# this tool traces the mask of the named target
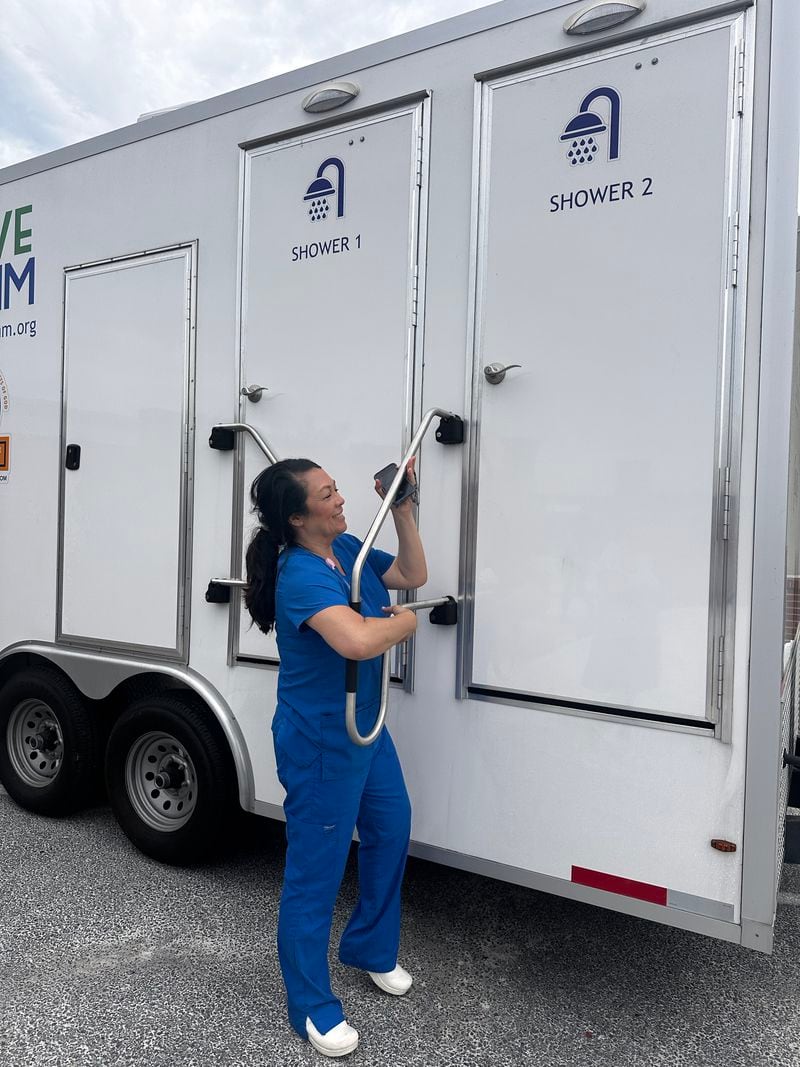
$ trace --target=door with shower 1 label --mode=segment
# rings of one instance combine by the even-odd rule
[[[349,532],[363,538],[380,503],[373,489],[373,474],[398,457],[416,418],[416,329],[424,104],[420,102],[304,137],[267,144],[244,153],[241,361],[243,421],[253,426],[278,458],[308,457],[331,473],[344,497]],[[254,524],[248,489],[268,460],[251,436],[240,447],[239,485],[242,558]],[[235,611],[232,654],[238,663],[276,660],[274,637],[264,637],[251,623],[246,611]],[[390,530],[377,544],[392,550]]]

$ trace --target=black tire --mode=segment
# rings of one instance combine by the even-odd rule
[[[145,854],[167,864],[188,865],[214,858],[219,853],[236,804],[236,781],[231,755],[222,732],[201,701],[190,694],[162,692],[137,698],[121,715],[110,734],[106,756],[106,783],[109,800],[117,821],[130,840]]]
[[[59,816],[73,812],[94,798],[99,776],[100,745],[95,722],[80,693],[68,679],[52,668],[34,666],[10,678],[0,691],[0,780],[8,793],[22,808],[44,815]]]

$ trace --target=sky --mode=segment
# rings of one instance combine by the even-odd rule
[[[377,0],[371,3],[322,0],[0,0],[0,168],[134,122],[142,113],[206,98],[483,6],[487,0]]]

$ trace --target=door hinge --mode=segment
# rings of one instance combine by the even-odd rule
[[[717,678],[716,704],[717,710],[722,711],[724,674],[724,646],[725,640],[724,635],[719,636],[718,649]]]
[[[731,287],[736,287],[738,283],[739,249],[740,239],[740,232],[739,211],[737,210],[731,220],[730,228],[731,236],[730,277],[730,283]]]
[[[739,46],[736,59],[735,80],[735,114],[740,115],[744,115],[745,77],[745,46],[743,41]]]
[[[721,508],[721,536],[722,540],[728,540],[729,534],[730,508],[730,494],[731,472],[729,467],[726,467],[723,474]]]
[[[413,269],[411,303],[411,322],[413,326],[417,326],[418,303],[419,266],[415,265]]]
[[[416,185],[421,188],[423,175],[423,129],[421,124],[418,129],[417,138],[416,163]]]

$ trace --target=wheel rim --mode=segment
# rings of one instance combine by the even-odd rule
[[[197,800],[197,776],[191,759],[183,745],[172,735],[162,732],[148,732],[137,739],[128,752],[125,768],[125,783],[127,793],[138,817],[151,829],[163,832],[177,831],[188,822],[194,812]]]
[[[61,726],[51,707],[37,698],[30,698],[17,705],[12,712],[7,726],[7,749],[14,772],[26,785],[36,788],[43,788],[51,784],[58,774],[63,762],[64,744]]]

